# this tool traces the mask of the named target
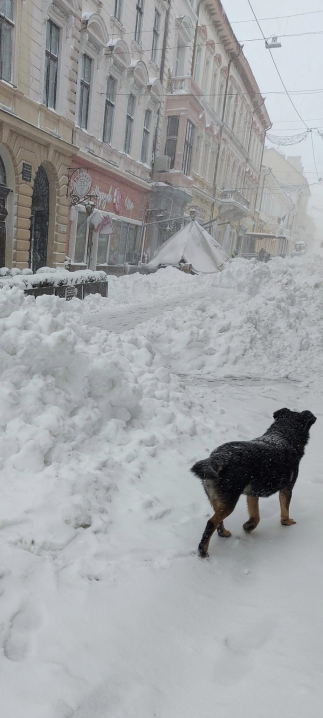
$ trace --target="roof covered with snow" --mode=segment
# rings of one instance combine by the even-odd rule
[[[228,257],[219,244],[197,221],[192,221],[164,243],[156,256],[149,262],[148,267],[153,268],[163,265],[169,265],[176,266],[182,261],[192,265],[193,271],[197,273],[206,274],[217,272],[223,264],[227,261]]]

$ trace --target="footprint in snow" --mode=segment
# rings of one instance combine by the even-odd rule
[[[224,639],[221,652],[222,654],[217,663],[215,669],[215,676],[216,680],[223,685],[232,685],[242,680],[246,674],[252,670],[257,651],[262,648],[273,635],[276,625],[276,619],[273,617],[268,617],[256,625],[252,624],[249,627],[235,633],[228,634]]]
[[[40,620],[37,614],[31,605],[27,604],[19,609],[13,616],[10,622],[6,638],[3,645],[4,654],[8,660],[15,662],[21,662],[27,659],[30,652],[32,632],[40,626]]]

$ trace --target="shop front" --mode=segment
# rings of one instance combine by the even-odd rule
[[[126,273],[128,265],[138,266],[141,260],[144,237],[146,212],[150,186],[142,180],[140,185],[130,180],[126,181],[109,170],[105,170],[89,163],[81,162],[80,157],[75,157],[69,172],[70,217],[68,254],[70,259],[70,267],[72,271],[86,267],[93,269],[100,269],[117,275]]]

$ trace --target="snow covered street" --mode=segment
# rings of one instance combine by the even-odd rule
[[[322,428],[323,258],[256,263],[237,259],[216,276],[196,278],[168,268],[148,277],[136,275],[111,280],[109,300],[96,296],[69,302],[53,297],[25,298],[18,289],[0,291],[0,468],[2,495],[0,507],[0,631],[3,717],[26,718],[209,718],[223,713],[230,718],[256,718],[321,716],[323,623],[321,554],[323,545],[321,443]],[[278,496],[260,501],[261,522],[254,534],[246,535],[241,527],[248,514],[243,497],[227,523],[232,539],[212,538],[209,560],[201,561],[195,552],[211,510],[199,481],[188,471],[191,465],[225,440],[254,438],[268,428],[275,410],[284,406],[297,410],[309,409],[317,416],[292,500],[291,515],[298,524],[289,528],[280,525]]]

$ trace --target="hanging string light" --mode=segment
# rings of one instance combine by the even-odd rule
[[[303,141],[307,136],[309,132],[307,129],[306,131],[300,134],[295,135],[291,136],[277,136],[270,134],[272,133],[267,133],[267,137],[269,141],[273,144],[284,146],[292,145],[297,144]]]

